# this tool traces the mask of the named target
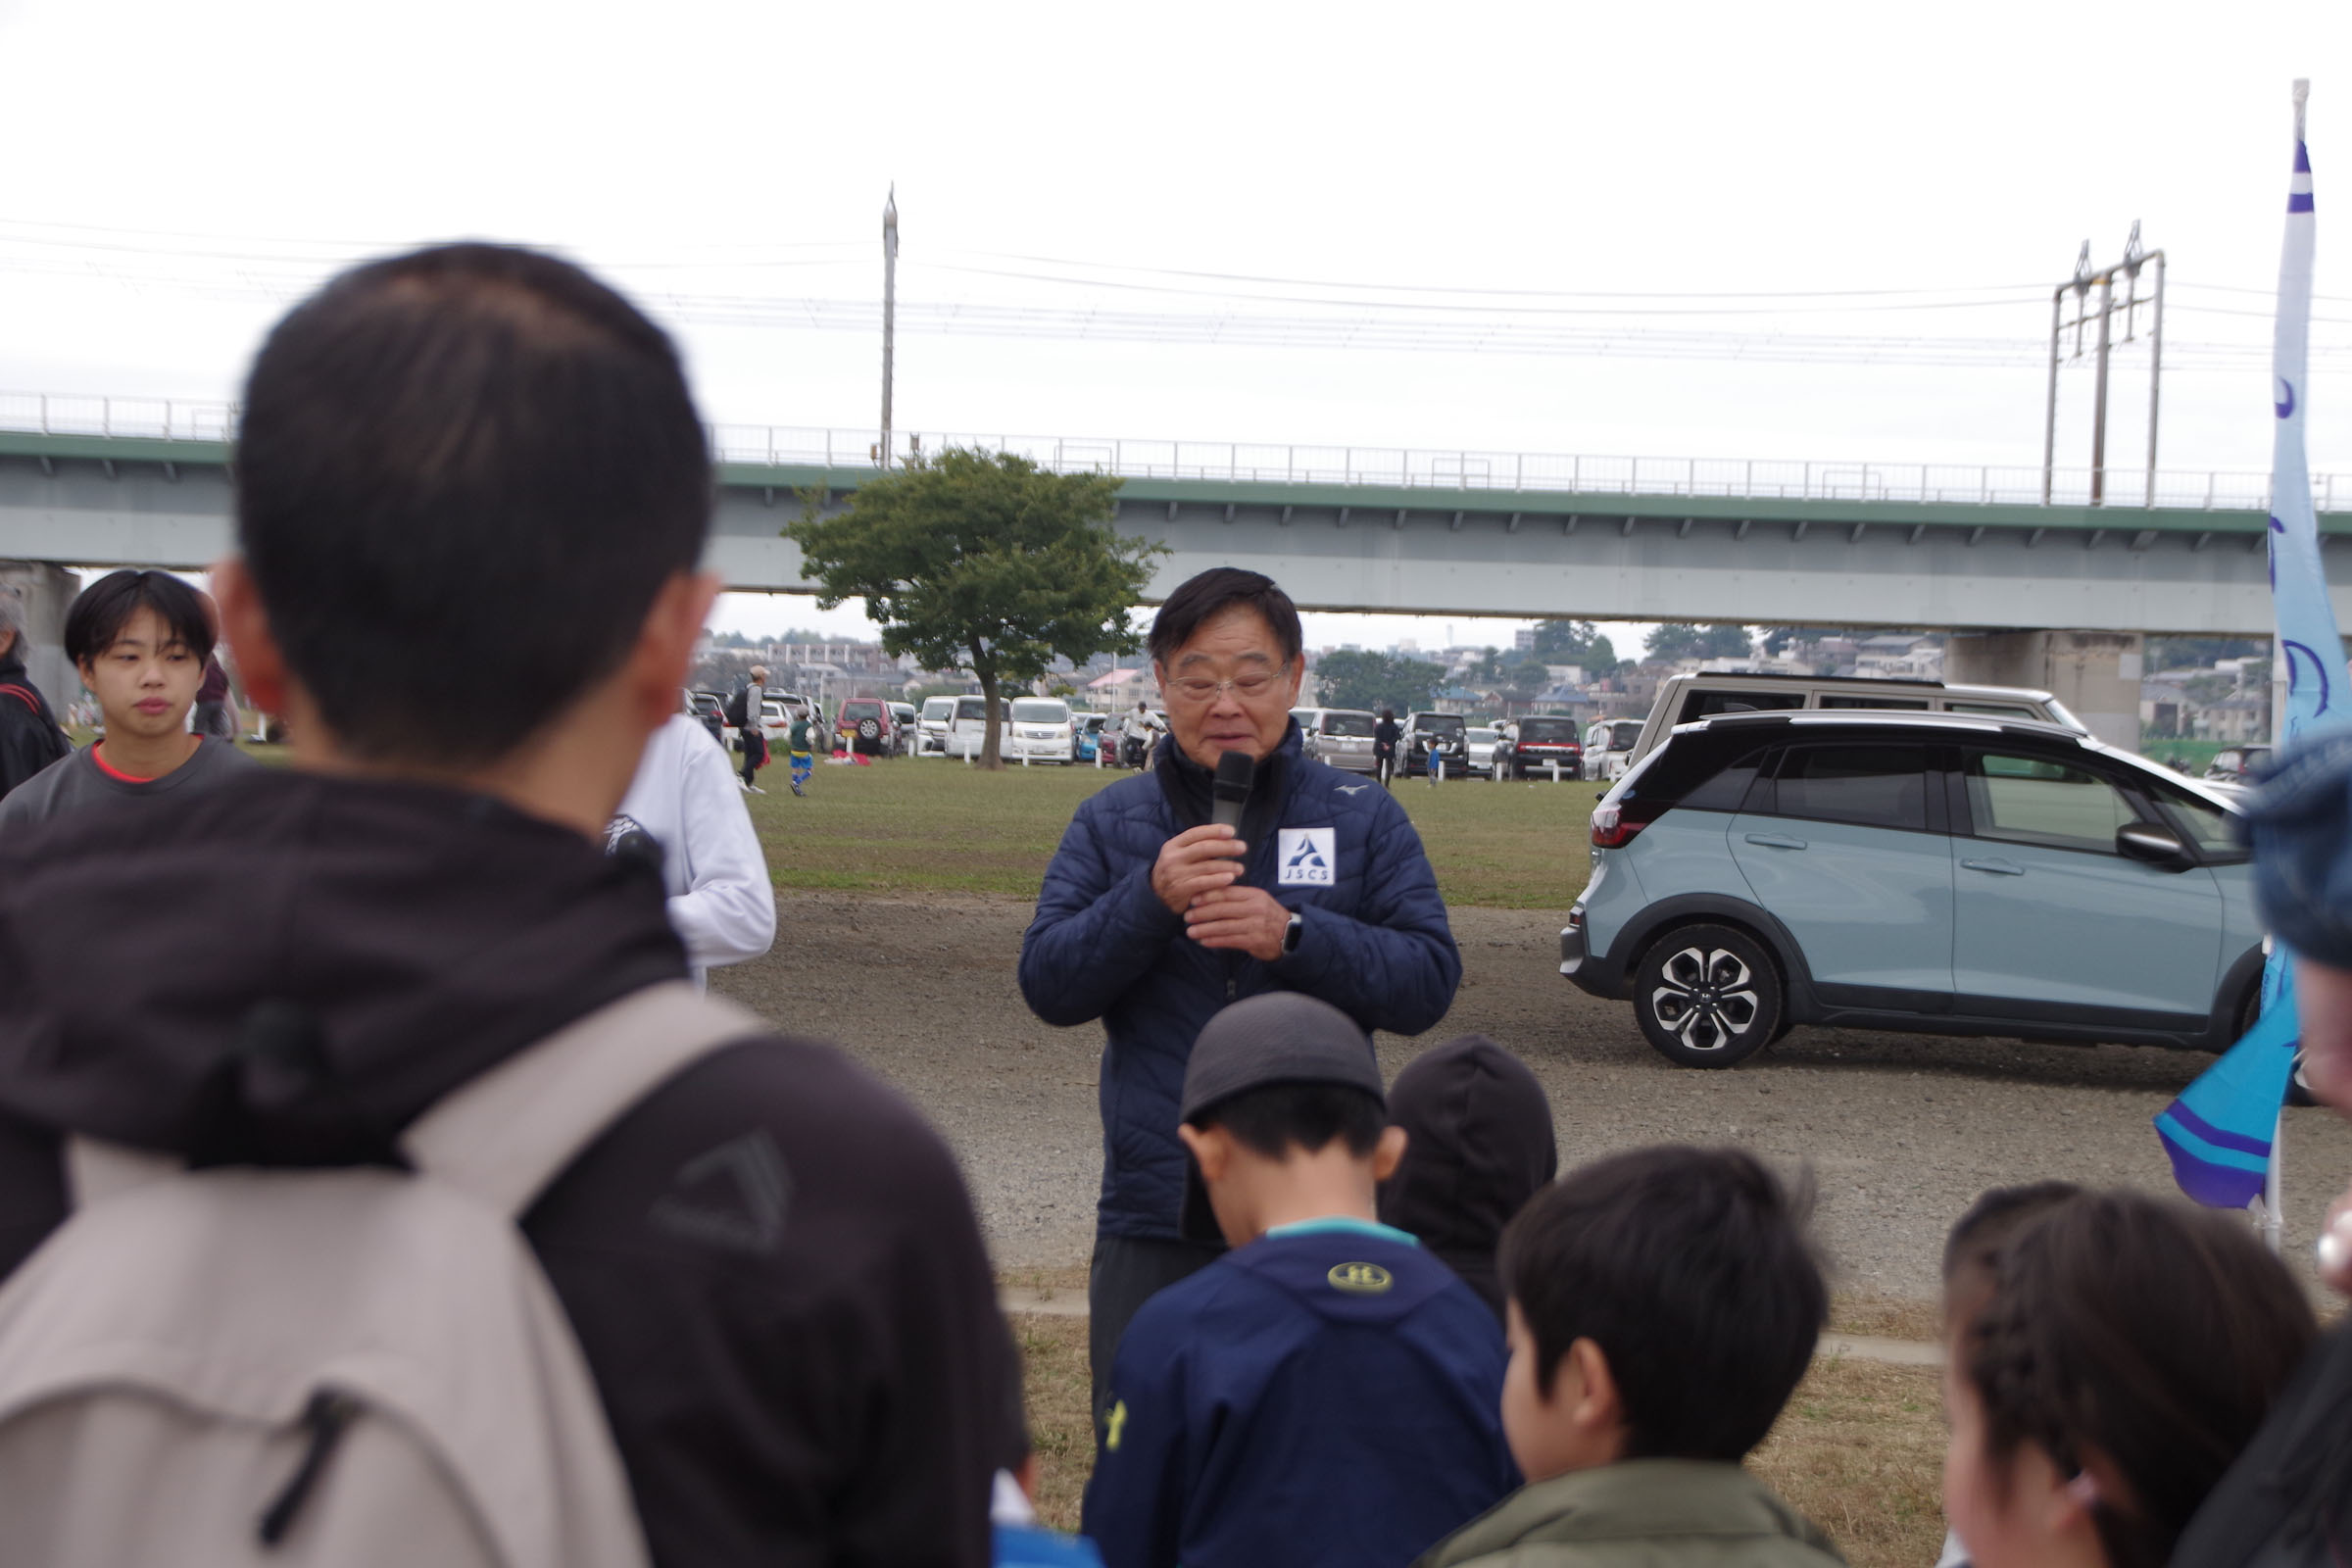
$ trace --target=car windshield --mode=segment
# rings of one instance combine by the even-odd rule
[[[957,700],[955,715],[957,720],[984,720],[986,716],[986,699],[975,697],[968,697]]]
[[[1373,738],[1377,721],[1370,713],[1327,713],[1322,720],[1322,733],[1328,737]]]
[[[956,698],[932,698],[925,701],[922,710],[922,717],[929,719],[943,719],[948,717],[955,711]]]
[[[1630,751],[1637,743],[1642,727],[1642,720],[1622,720],[1606,725],[1605,744],[1610,751]]]
[[[1533,743],[1573,743],[1577,737],[1573,720],[1553,718],[1531,718],[1521,722],[1519,740],[1522,745]]]
[[[1467,736],[1473,743],[1492,744],[1497,739],[1497,731],[1492,728],[1482,727],[1472,727],[1467,730]]]
[[[881,710],[878,704],[867,701],[852,701],[844,704],[841,710],[841,716],[846,719],[850,718],[878,716]]]
[[[1017,722],[1040,724],[1059,723],[1068,719],[1069,713],[1066,704],[1056,700],[1025,700],[1013,702],[1011,718]]]
[[[1463,719],[1457,715],[1442,714],[1422,714],[1416,716],[1415,725],[1420,732],[1459,737],[1466,727]]]

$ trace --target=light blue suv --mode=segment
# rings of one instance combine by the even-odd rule
[[[1726,714],[1681,727],[1603,797],[1592,819],[1592,877],[1562,935],[1561,972],[1590,994],[1633,1001],[1643,1035],[1668,1059],[1691,1067],[1735,1064],[1798,1024],[2225,1050],[2253,1018],[2263,958],[2247,861],[2223,794],[2051,724],[1954,715],[1795,711]]]

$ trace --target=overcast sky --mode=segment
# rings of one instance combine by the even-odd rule
[[[901,429],[1273,441],[1536,452],[2039,464],[2049,298],[2087,236],[2096,264],[2118,259],[2133,220],[2169,258],[2163,466],[2266,470],[2271,433],[2266,354],[2287,168],[2290,78],[2309,74],[2321,223],[2311,464],[2352,471],[2352,234],[2332,215],[2352,209],[2352,5],[760,5],[414,0],[399,8],[134,0],[0,0],[0,129],[13,153],[0,226],[0,389],[228,399],[267,322],[340,264],[419,240],[480,235],[552,246],[604,271],[675,330],[714,421],[870,430],[878,411],[879,209],[895,180],[902,220],[897,404]],[[866,631],[855,612],[737,595],[721,626]],[[2119,356],[2111,441],[2120,466],[2143,461],[2144,343]],[[1320,616],[1312,641],[1445,640],[1401,617]],[[2086,463],[2089,374],[2063,375],[2060,463]]]

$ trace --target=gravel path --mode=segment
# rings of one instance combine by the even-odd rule
[[[1787,1166],[1810,1165],[1820,1187],[1819,1229],[1845,1292],[1922,1300],[1935,1295],[1942,1232],[1976,1193],[1990,1185],[2048,1177],[2173,1191],[2149,1119],[2212,1058],[2183,1053],[1800,1029],[1749,1064],[1725,1072],[1673,1069],[1643,1043],[1627,1004],[1592,1001],[1556,975],[1557,914],[1462,907],[1451,912],[1466,974],[1451,1014],[1427,1037],[1378,1039],[1391,1075],[1423,1047],[1464,1032],[1485,1032],[1527,1059],[1550,1093],[1564,1162],[1661,1139],[1740,1143]],[[1091,1240],[1101,1143],[1095,1088],[1101,1028],[1054,1029],[1036,1020],[1021,1003],[1013,970],[1029,906],[996,898],[780,895],[777,950],[764,959],[713,973],[713,985],[793,1031],[835,1038],[922,1105],[952,1140],[965,1165],[1001,1269],[1061,1269],[1084,1263]],[[2287,1113],[2288,1257],[2303,1258],[2326,1207],[2352,1173],[2352,1126],[2317,1109]]]

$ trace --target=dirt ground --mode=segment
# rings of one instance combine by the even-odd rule
[[[2150,1120],[2211,1058],[2195,1054],[1801,1029],[1739,1069],[1707,1072],[1672,1068],[1642,1040],[1628,1004],[1588,999],[1556,974],[1557,913],[1455,907],[1451,915],[1466,973],[1452,1012],[1427,1037],[1378,1039],[1391,1074],[1428,1044],[1481,1031],[1527,1058],[1548,1089],[1565,1165],[1624,1147],[1663,1140],[1740,1143],[1819,1183],[1819,1227],[1842,1297],[1892,1310],[1934,1297],[1942,1232],[1986,1186],[2049,1177],[2173,1191]],[[982,895],[877,896],[780,893],[776,949],[762,960],[713,972],[712,984],[790,1030],[833,1038],[921,1104],[949,1136],[964,1163],[1001,1270],[1061,1273],[1085,1261],[1102,1152],[1096,1091],[1101,1027],[1052,1028],[1032,1017],[1019,997],[1014,969],[1028,903]],[[2320,1217],[2352,1170],[2352,1130],[2328,1111],[2290,1110],[2284,1139],[2289,1260],[2305,1259]]]

